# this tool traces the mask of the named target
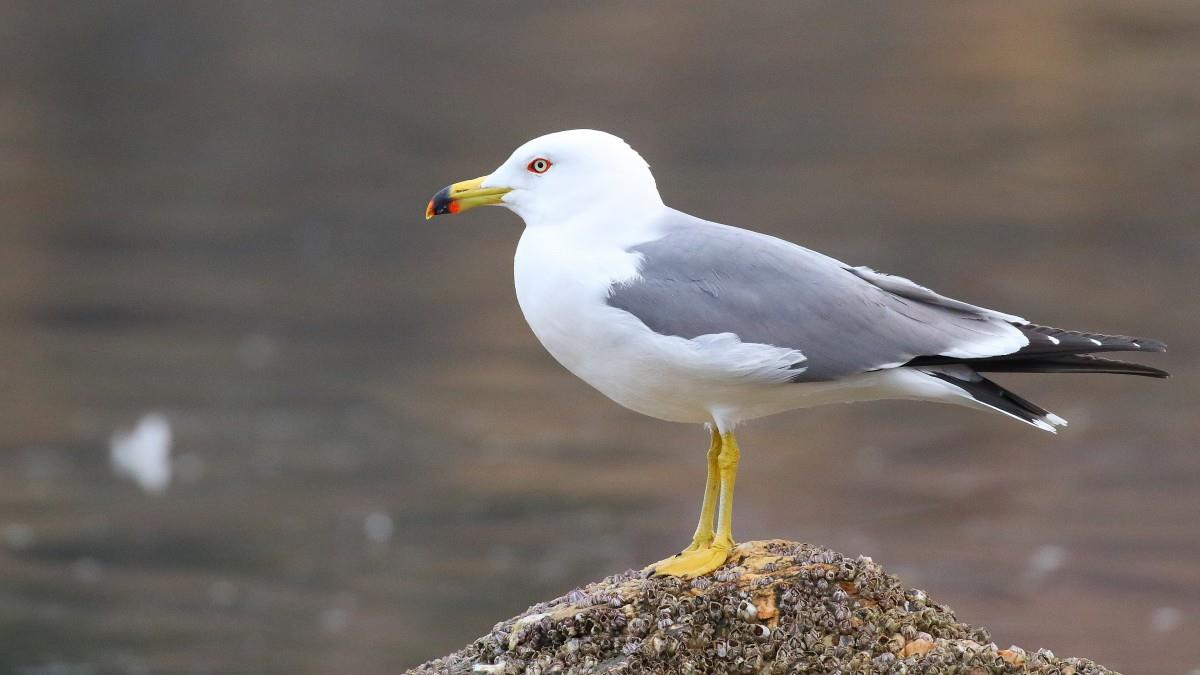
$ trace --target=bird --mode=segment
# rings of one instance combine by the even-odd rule
[[[426,219],[489,205],[507,207],[526,223],[514,256],[514,285],[519,306],[533,333],[549,353],[569,371],[625,408],[662,420],[706,425],[708,431],[707,472],[699,521],[690,543],[680,552],[645,568],[651,574],[693,578],[709,574],[727,561],[733,552],[732,511],[740,451],[734,432],[739,423],[777,413],[831,403],[893,399],[933,401],[996,412],[1050,433],[1068,422],[987,378],[990,373],[1110,373],[1165,378],[1163,369],[1096,356],[1108,352],[1163,352],[1167,346],[1158,340],[1059,329],[947,297],[906,278],[848,264],[796,244],[758,232],[704,220],[665,205],[646,160],[621,138],[598,130],[578,129],[551,133],[524,143],[492,173],[438,190],[426,207]]]

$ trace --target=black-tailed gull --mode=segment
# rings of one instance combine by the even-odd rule
[[[462,212],[481,205],[504,205],[527,223],[515,256],[515,285],[520,307],[537,338],[567,369],[621,405],[659,419],[709,425],[708,472],[700,519],[690,547],[652,567],[656,573],[692,577],[705,574],[723,564],[733,546],[730,517],[739,452],[733,432],[739,421],[825,403],[887,399],[920,399],[992,410],[1050,432],[1067,421],[982,377],[985,372],[1094,372],[1166,377],[1166,372],[1143,365],[1099,358],[1094,353],[1114,351],[1164,352],[1164,344],[1155,340],[1061,330],[1028,323],[1025,319],[947,298],[909,280],[854,266],[773,237],[696,218],[664,205],[646,161],[619,138],[599,131],[577,130],[548,134],[524,144],[490,175],[444,187],[429,203],[425,216]]]

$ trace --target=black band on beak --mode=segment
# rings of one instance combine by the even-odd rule
[[[458,210],[451,208],[455,205],[450,196],[452,184],[443,188],[436,193],[430,201],[426,210],[426,219],[439,215],[453,213]]]

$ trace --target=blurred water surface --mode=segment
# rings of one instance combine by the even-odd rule
[[[696,5],[688,3],[4,3],[0,17],[0,412],[0,671],[23,673],[390,673],[458,647],[530,604],[678,549],[690,533],[703,479],[701,430],[646,419],[615,406],[555,365],[523,325],[509,282],[519,220],[499,208],[425,223],[421,209],[437,187],[492,170],[521,141],[555,129],[595,126],[624,136],[651,161],[666,201],[695,214],[776,234],[853,262],[908,276],[955,296],[1058,326],[1162,337],[1173,351],[1151,362],[1176,373],[1168,382],[1112,377],[1003,377],[1003,382],[1072,421],[1058,437],[966,410],[902,403],[828,407],[759,421],[744,429],[737,530],[740,538],[789,537],[871,556],[1007,643],[1087,656],[1130,673],[1187,673],[1199,668],[1200,526],[1197,395],[1200,274],[1200,10],[1191,2]],[[108,438],[153,411],[165,415],[173,434],[174,480],[163,495],[148,494],[109,470]]]

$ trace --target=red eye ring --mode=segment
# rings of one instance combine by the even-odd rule
[[[534,159],[528,164],[527,169],[531,172],[537,174],[544,174],[553,164],[546,158],[539,157]]]

